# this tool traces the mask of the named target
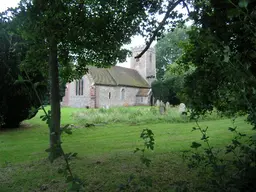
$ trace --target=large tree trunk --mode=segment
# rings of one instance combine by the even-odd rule
[[[50,39],[50,43],[49,66],[50,86],[50,94],[51,114],[51,120],[49,125],[50,131],[50,143],[51,151],[49,155],[50,159],[53,160],[58,157],[61,156],[61,150],[60,129],[60,105],[59,84],[59,73],[58,69],[57,52],[57,43],[54,37]]]

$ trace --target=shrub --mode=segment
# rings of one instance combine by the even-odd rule
[[[44,96],[47,90],[46,85],[41,83],[45,80],[40,70],[35,67],[31,68],[27,72],[21,69],[22,60],[24,60],[29,46],[27,42],[20,38],[20,36],[14,34],[10,35],[8,30],[10,30],[6,23],[0,20],[0,55],[2,59],[0,61],[0,104],[0,127],[13,128],[18,127],[21,121],[32,117],[36,114],[37,110],[36,110],[41,104],[38,99],[34,91],[35,88],[41,97]],[[23,80],[21,76],[29,77],[29,80]],[[23,66],[24,68],[25,63],[24,61]],[[34,110],[30,109],[34,108]]]

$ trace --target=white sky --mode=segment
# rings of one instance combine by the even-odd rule
[[[0,0],[0,12],[4,11],[8,8],[12,7],[16,7],[18,4],[20,0]],[[125,48],[130,49],[132,47],[138,46],[145,45],[145,41],[143,37],[141,36],[136,36],[132,37],[132,39],[131,44],[125,46]],[[128,60],[124,63],[119,63],[118,65],[120,66],[127,67],[131,66],[129,64],[129,58],[126,59]],[[180,12],[185,12],[181,9],[183,8],[178,8]],[[156,43],[156,41],[155,40],[152,44],[153,47]]]

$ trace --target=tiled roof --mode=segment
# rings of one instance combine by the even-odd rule
[[[148,88],[150,87],[148,83],[136,70],[122,67],[118,66],[114,66],[110,68],[103,68],[89,67],[89,73],[93,79],[93,80],[96,85],[100,85],[119,86],[125,86],[143,88]]]
[[[89,67],[88,71],[91,76],[93,80],[96,85],[98,84],[99,85],[110,85],[115,86],[116,84],[115,80],[114,80],[110,74],[107,69],[103,68]]]

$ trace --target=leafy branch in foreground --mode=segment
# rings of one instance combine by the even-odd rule
[[[154,150],[154,143],[155,145],[154,135],[152,131],[153,130],[147,129],[143,129],[142,134],[141,132],[140,139],[141,137],[144,141],[144,147],[143,149],[137,148],[135,149],[134,153],[139,152],[137,151],[141,151],[142,153],[141,158],[141,162],[147,166],[148,167],[150,166],[151,160],[145,156],[145,150],[147,149]]]
[[[69,185],[67,190],[71,192],[74,191],[83,191],[83,188],[84,184],[80,178],[73,174],[70,164],[70,162],[73,158],[77,156],[77,153],[65,153],[62,147],[61,143],[58,144],[58,150],[54,145],[50,145],[48,149],[44,150],[49,153],[49,159],[52,164],[58,157],[58,156],[54,154],[60,149],[61,154],[65,162],[65,166],[64,166],[58,170],[58,173],[62,173],[66,178],[66,183],[70,184]],[[35,86],[31,86],[34,88],[32,90],[34,91],[37,98],[41,104],[41,107],[36,110],[42,109],[45,115],[41,115],[40,118],[43,122],[44,120],[50,129],[51,116],[51,112],[49,109],[48,112],[47,112],[43,104],[41,99]],[[71,135],[72,134],[72,130],[70,125],[68,124],[60,128],[60,136],[64,133]],[[30,81],[29,76],[27,76],[28,80],[25,81],[31,82]],[[32,112],[36,109],[32,108],[31,110]],[[23,80],[22,76],[20,78]]]

